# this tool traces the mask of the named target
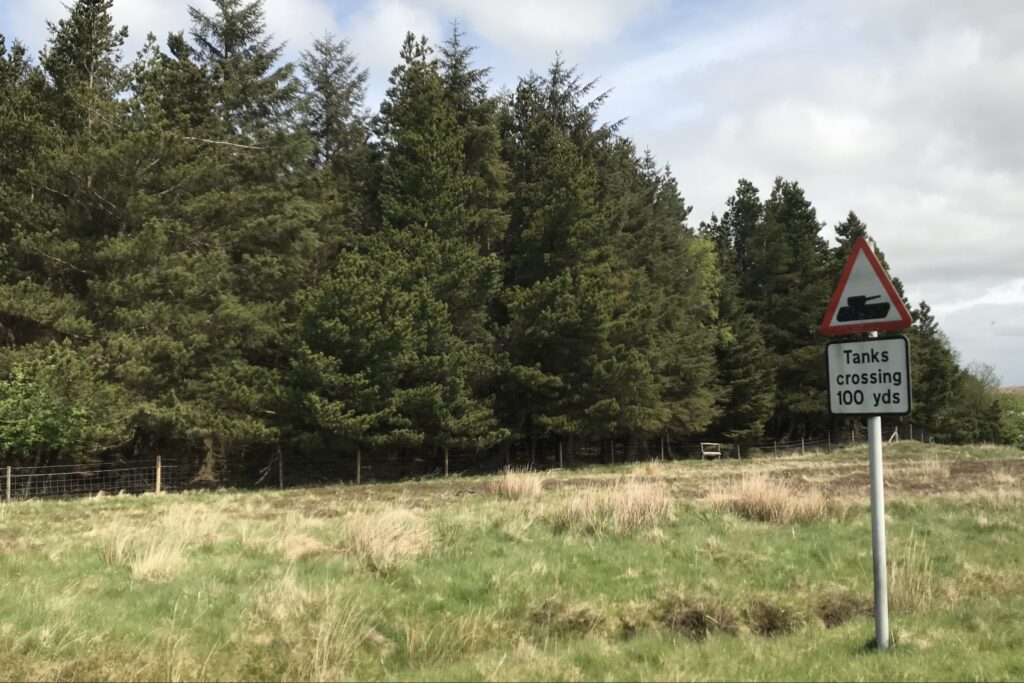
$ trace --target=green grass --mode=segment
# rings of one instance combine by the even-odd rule
[[[891,619],[896,645],[886,654],[872,649],[870,526],[866,498],[866,454],[855,448],[829,455],[743,461],[669,463],[646,468],[621,466],[547,474],[542,495],[523,500],[500,497],[487,478],[252,493],[223,492],[51,502],[31,501],[0,506],[0,679],[95,680],[225,679],[560,680],[588,679],[1018,680],[1024,677],[1024,546],[1020,450],[902,445],[887,446],[889,556],[893,577]],[[752,521],[701,500],[705,494],[756,471],[783,482],[796,495],[813,488],[828,492],[829,504],[819,517],[793,524]],[[628,484],[672,491],[673,504],[626,527],[603,512],[586,524],[563,524],[569,499]],[[392,520],[392,532],[372,554],[374,520]]]

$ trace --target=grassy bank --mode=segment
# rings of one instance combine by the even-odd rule
[[[21,679],[607,679],[1019,679],[1024,677],[1024,623],[1023,461],[1019,451],[987,447],[953,448],[905,444],[886,448],[892,616],[896,645],[889,654],[872,651],[871,566],[866,463],[864,449],[780,459],[652,464],[567,472],[254,493],[222,492],[9,504],[0,509],[0,679]]]

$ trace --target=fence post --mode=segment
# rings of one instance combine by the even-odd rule
[[[9,464],[6,468],[6,500],[10,502],[12,495],[12,468]]]
[[[909,437],[912,442],[913,438],[913,426],[911,422],[909,425],[909,431],[910,435]]]
[[[738,442],[736,445],[737,455],[737,459],[742,459],[741,450],[741,446]]]
[[[804,438],[802,435],[801,440],[801,454],[804,455],[805,453],[804,442]]]
[[[558,449],[559,469],[564,469],[563,454],[563,445],[561,439],[558,445]]]
[[[279,489],[283,489],[283,454],[280,448],[278,450],[278,471],[279,485]]]
[[[356,461],[356,483],[357,485],[361,484],[361,473],[362,467],[361,448],[357,448]]]
[[[444,472],[446,477],[449,476],[449,450],[448,446],[444,446]]]
[[[827,451],[830,455],[831,451],[831,432],[829,431],[827,435]]]
[[[662,435],[660,439],[660,457],[661,461],[665,461],[665,437]]]
[[[161,493],[161,483],[162,472],[161,457],[158,453],[156,456],[155,484],[155,491],[157,494]]]
[[[777,441],[775,440],[773,440],[773,453],[776,457],[777,455]]]

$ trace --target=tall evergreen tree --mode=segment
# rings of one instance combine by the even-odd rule
[[[299,85],[293,76],[294,67],[290,64],[278,64],[283,52],[283,45],[274,45],[272,36],[267,33],[263,0],[212,0],[217,12],[208,14],[193,6],[188,7],[192,23],[190,34],[195,47],[195,61],[206,73],[214,92],[213,104],[219,120],[226,125],[229,132],[259,139],[272,132],[287,129],[293,116]]]
[[[740,293],[748,310],[761,325],[767,346],[772,354],[777,386],[772,431],[779,436],[823,431],[828,425],[821,398],[825,392],[824,368],[820,361],[821,343],[816,331],[830,291],[833,257],[820,233],[822,226],[798,183],[777,178],[769,199],[759,207],[756,188],[742,180],[721,222],[729,226],[739,269]]]
[[[426,41],[408,34],[401,52],[402,62],[390,75],[390,87],[374,126],[382,157],[378,194],[379,211],[384,225],[378,239],[385,240],[394,257],[409,260],[407,288],[423,281],[444,312],[432,349],[436,360],[424,363],[421,379],[438,390],[422,393],[420,416],[428,443],[442,447],[461,444],[482,445],[502,435],[494,419],[488,390],[494,374],[494,341],[488,326],[488,311],[498,287],[498,259],[481,251],[477,230],[483,208],[470,203],[464,141],[438,63]]]
[[[475,68],[472,63],[473,47],[463,43],[464,35],[455,23],[451,34],[442,47],[439,65],[445,96],[455,116],[455,123],[462,139],[463,153],[463,183],[467,206],[470,210],[471,231],[483,253],[494,253],[506,230],[509,218],[504,206],[508,197],[509,170],[501,154],[501,137],[497,122],[498,99],[488,93],[489,68]]]
[[[735,239],[726,224],[713,215],[711,220],[701,225],[701,233],[714,245],[721,279],[718,300],[718,335],[716,347],[716,363],[719,381],[722,386],[721,413],[709,430],[726,439],[743,442],[756,440],[762,436],[774,409],[775,389],[773,360],[765,344],[760,324],[746,309],[739,292],[739,259],[734,247]],[[734,213],[731,217],[734,226],[743,224]],[[738,204],[735,196],[730,204],[730,210]]]
[[[914,324],[909,333],[911,356],[911,384],[913,411],[910,418],[915,426],[941,438],[949,433],[948,424],[957,399],[960,371],[957,358],[947,338],[940,328],[928,304],[922,301],[914,312]]]
[[[577,73],[557,60],[544,77],[533,75],[522,80],[507,102],[502,116],[506,158],[512,172],[509,230],[504,244],[507,317],[504,333],[511,363],[505,394],[519,399],[504,405],[504,414],[519,433],[536,437],[544,434],[605,438],[635,428],[654,429],[660,416],[652,414],[649,393],[654,390],[650,356],[643,349],[650,336],[638,345],[632,337],[637,309],[632,305],[639,271],[630,265],[618,243],[622,225],[615,225],[612,204],[604,201],[599,165],[613,140],[614,126],[597,124],[597,115],[604,95],[592,97],[593,83],[583,82]],[[628,156],[623,168],[633,172]]]

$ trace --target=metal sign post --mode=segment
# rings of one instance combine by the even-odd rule
[[[868,432],[870,491],[874,589],[874,607],[876,639],[878,649],[887,649],[889,645],[889,631],[886,546],[882,444],[881,416],[877,415],[867,418]],[[878,336],[878,332],[870,332],[869,337],[874,338]]]

